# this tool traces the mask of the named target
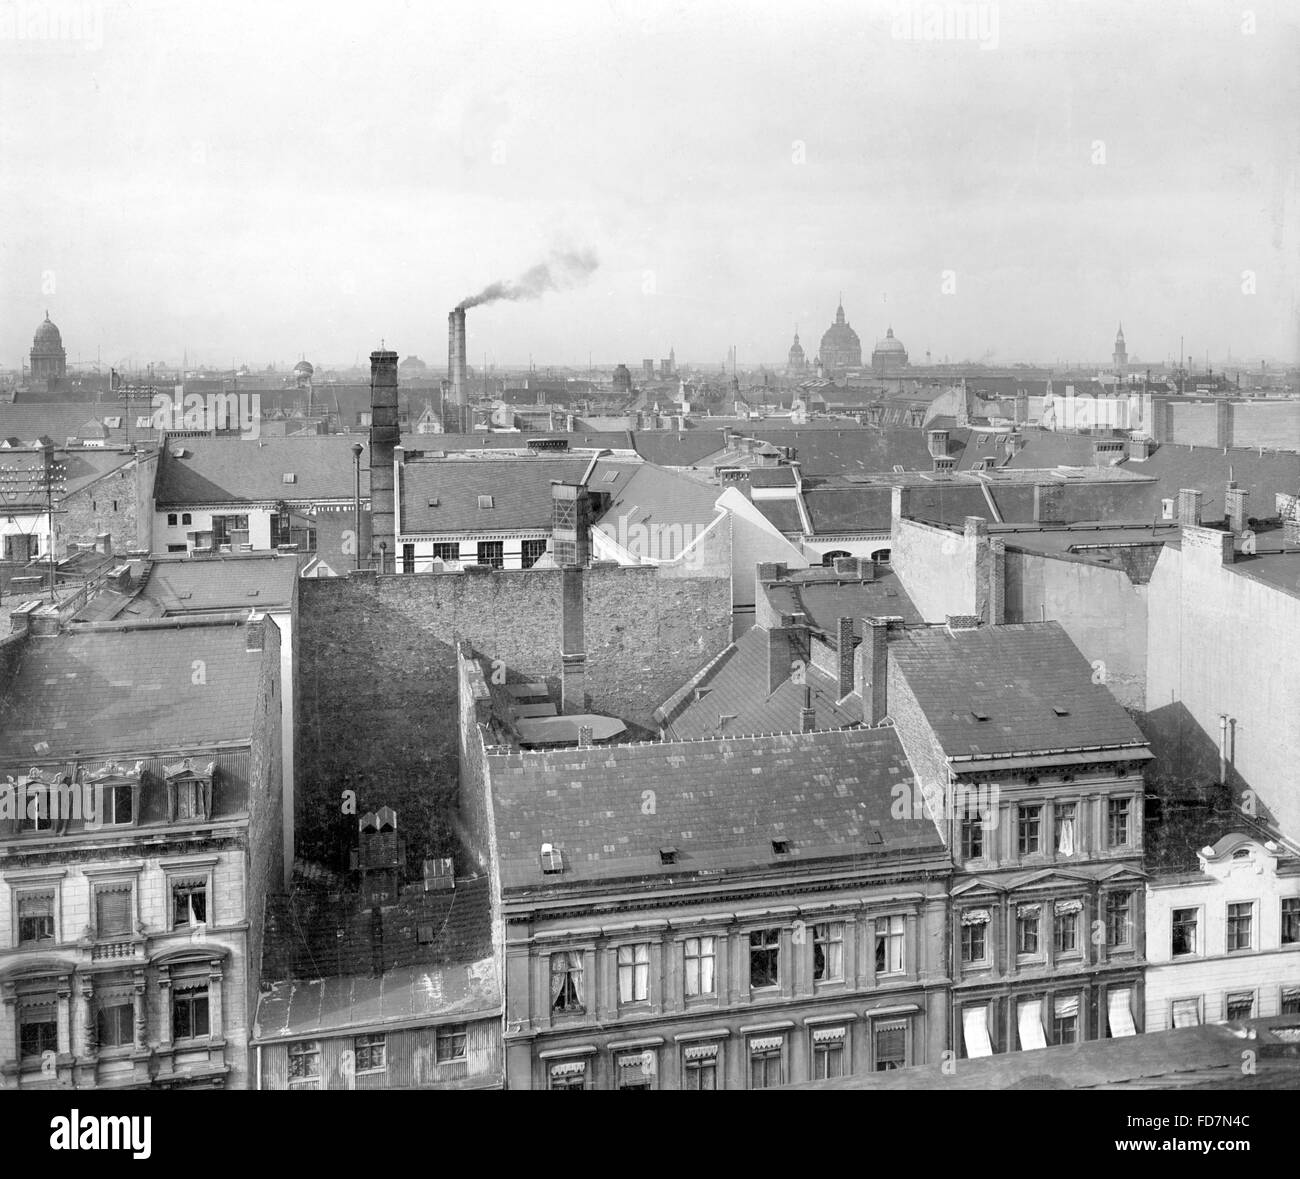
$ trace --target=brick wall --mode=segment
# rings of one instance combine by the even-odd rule
[[[139,482],[136,471],[136,459],[132,460],[78,491],[64,498],[59,505],[62,514],[56,516],[57,554],[65,555],[71,542],[92,542],[99,533],[110,533],[114,554],[140,547]],[[152,515],[152,505],[146,501],[145,514]]]
[[[339,856],[350,843],[356,819],[340,815],[340,791],[356,789],[358,813],[386,804],[397,810],[408,839],[408,861],[455,853],[457,840],[448,818],[454,808],[458,770],[456,642],[466,640],[491,669],[495,659],[515,678],[546,681],[558,704],[561,668],[562,570],[475,571],[452,574],[352,575],[344,578],[304,580],[300,587],[295,810],[299,855]],[[601,567],[584,571],[585,689],[590,708],[654,732],[653,710],[729,642],[730,633],[730,578],[664,576],[654,567]]]

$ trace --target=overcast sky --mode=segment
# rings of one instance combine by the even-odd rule
[[[966,39],[925,38],[948,5],[624,0],[500,3],[70,3],[0,0],[0,365],[17,367],[47,306],[72,360],[180,360],[214,363],[349,362],[380,344],[445,368],[447,310],[493,280],[512,278],[557,250],[593,250],[601,264],[584,285],[530,302],[498,302],[468,312],[470,360],[586,365],[664,356],[717,365],[734,342],[742,363],[783,358],[796,322],[811,357],[839,296],[867,351],[890,324],[916,360],[1072,361],[1108,358],[1118,319],[1137,362],[1177,357],[1180,332],[1197,359],[1300,358],[1300,3],[1080,0],[968,5],[982,20]],[[88,18],[64,38],[39,38],[41,15]]]

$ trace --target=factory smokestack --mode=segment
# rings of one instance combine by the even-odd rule
[[[446,410],[444,427],[448,432],[465,433],[469,430],[467,361],[466,346],[466,315],[463,307],[458,307],[449,313],[448,342],[448,379],[450,384],[451,404]]]
[[[398,353],[382,350],[371,353],[370,487],[371,491],[372,554],[395,560],[394,452],[399,440],[398,411]]]

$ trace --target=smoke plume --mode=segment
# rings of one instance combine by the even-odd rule
[[[467,297],[458,304],[457,310],[464,310],[479,305],[502,300],[514,301],[535,299],[550,291],[568,289],[581,283],[600,265],[593,250],[554,252],[548,260],[532,267],[514,281],[502,280],[492,283],[476,294]]]

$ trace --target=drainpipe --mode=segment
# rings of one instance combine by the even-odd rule
[[[1219,780],[1221,785],[1227,785],[1227,735],[1228,719],[1227,714],[1220,714],[1219,754]]]

